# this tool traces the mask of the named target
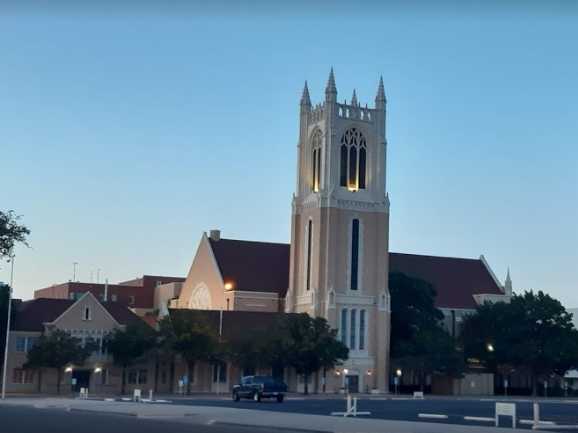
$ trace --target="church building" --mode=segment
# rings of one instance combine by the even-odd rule
[[[325,90],[325,101],[312,105],[306,82],[300,102],[297,176],[296,189],[292,199],[291,244],[285,244],[223,239],[218,229],[203,235],[179,295],[171,304],[171,308],[234,311],[303,313],[326,318],[331,326],[338,331],[338,338],[350,348],[349,360],[325,378],[313,377],[313,388],[335,392],[347,385],[353,391],[388,392],[389,386],[390,296],[388,286],[388,272],[397,270],[433,283],[443,304],[437,304],[444,312],[448,329],[453,333],[461,316],[485,300],[507,299],[511,293],[511,284],[501,285],[482,256],[478,259],[449,258],[389,253],[389,201],[387,190],[386,100],[383,79],[379,80],[373,107],[360,105],[354,90],[350,103],[338,101],[334,75],[332,69]],[[292,389],[300,389],[296,378],[294,383],[288,383]],[[253,314],[252,320],[259,322],[259,314]]]

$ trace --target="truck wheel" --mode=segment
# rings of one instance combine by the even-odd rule
[[[253,400],[257,402],[260,402],[261,400],[261,396],[259,392],[255,392],[253,395]]]
[[[233,392],[232,397],[233,401],[238,402],[240,399],[240,397],[237,392]]]
[[[278,394],[276,398],[278,403],[282,403],[284,400],[284,395],[282,394],[279,395]]]

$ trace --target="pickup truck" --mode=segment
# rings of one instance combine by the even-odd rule
[[[255,401],[260,402],[264,398],[276,398],[277,402],[281,403],[284,399],[284,395],[287,391],[287,385],[283,382],[276,379],[270,376],[246,376],[241,379],[241,383],[233,387],[232,394],[233,400],[237,402],[242,398],[252,399]]]

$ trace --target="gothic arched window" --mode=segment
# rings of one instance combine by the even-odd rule
[[[311,187],[313,192],[318,192],[320,188],[321,162],[322,135],[320,130],[316,130],[313,135],[311,141],[311,163],[312,183]]]
[[[340,185],[347,188],[351,191],[366,188],[366,162],[367,154],[365,138],[361,132],[355,128],[350,128],[341,136],[341,145],[340,154],[341,158],[340,165]]]

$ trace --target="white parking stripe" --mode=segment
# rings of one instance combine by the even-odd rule
[[[495,420],[495,418],[489,417],[482,417],[468,416],[464,416],[464,420],[466,421],[470,421],[489,422],[494,422]]]
[[[423,418],[442,419],[447,419],[448,417],[447,415],[439,414],[435,414],[419,413],[418,416],[419,418]]]

